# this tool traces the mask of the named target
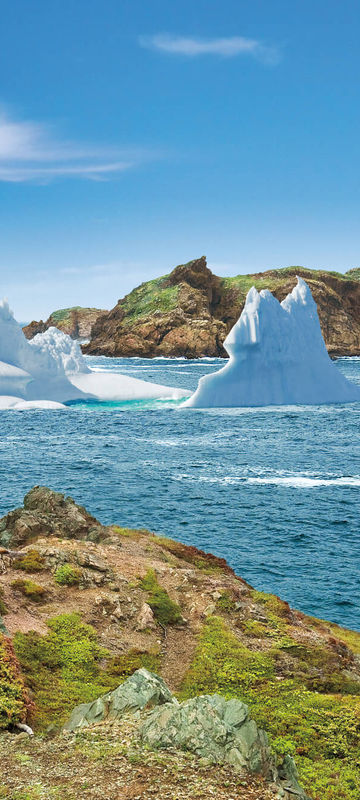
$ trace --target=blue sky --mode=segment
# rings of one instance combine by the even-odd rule
[[[76,304],[112,307],[117,299],[143,280],[165,273],[178,264],[206,253],[209,265],[219,274],[234,274],[296,264],[344,271],[359,264],[360,139],[359,122],[360,10],[356,0],[146,0],[2,0],[0,35],[0,294],[7,296],[19,319],[44,318],[55,308]]]

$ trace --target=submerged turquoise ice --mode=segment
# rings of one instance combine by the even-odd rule
[[[239,574],[259,589],[275,592],[302,610],[360,630],[359,586],[360,570],[360,455],[359,438],[360,404],[207,410],[182,409],[178,402],[139,402],[128,404],[79,403],[64,411],[10,411],[1,413],[0,470],[0,515],[21,503],[24,493],[36,483],[69,493],[103,521],[147,528],[224,556]],[[122,372],[154,382],[194,390],[200,376],[224,366],[219,358],[194,361],[90,358],[87,363],[98,369]],[[360,385],[360,359],[340,359],[336,364],[347,377]]]

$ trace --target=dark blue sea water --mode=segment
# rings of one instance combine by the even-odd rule
[[[277,593],[301,610],[360,630],[359,586],[360,570],[360,452],[359,439],[360,405],[199,411],[161,403],[146,404],[74,406],[66,411],[1,412],[0,420],[0,515],[22,503],[23,494],[35,484],[43,484],[70,494],[105,523],[116,522],[122,525],[144,527],[208,550],[226,558],[236,571],[257,588]],[[223,365],[220,360],[157,360],[92,358],[88,363],[102,370],[120,371],[159,383],[194,389],[200,376]],[[350,378],[360,384],[360,359],[340,359],[337,366]]]

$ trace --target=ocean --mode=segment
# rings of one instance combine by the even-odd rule
[[[360,404],[208,410],[182,409],[180,403],[159,401],[123,404],[77,403],[64,411],[1,411],[0,470],[0,515],[21,504],[25,493],[37,483],[69,494],[105,523],[146,528],[225,557],[234,570],[257,589],[275,593],[301,611],[360,630],[360,453],[359,438]],[[195,390],[199,377],[224,365],[221,359],[116,359],[87,357],[88,364],[95,370],[120,372],[154,382]],[[337,361],[339,370],[360,385],[360,358],[344,358]]]

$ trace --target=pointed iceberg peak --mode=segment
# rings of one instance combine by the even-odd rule
[[[331,403],[360,401],[360,389],[345,378],[328,356],[322,335],[316,305],[308,284],[299,276],[295,287],[281,303],[267,290],[258,291],[253,286],[248,293],[242,313],[224,341],[224,346],[230,357],[226,366],[217,372],[201,378],[197,390],[185,405],[195,407],[228,407]]]
[[[14,315],[9,305],[8,300],[5,296],[0,302],[0,318],[7,320],[12,319]]]
[[[255,303],[259,303],[259,293],[255,286],[252,286],[250,290],[248,292],[246,297],[245,306]]]
[[[317,316],[317,311],[316,304],[314,300],[309,286],[303,278],[297,276],[297,283],[293,289],[282,302],[281,305],[285,310],[290,311],[294,304],[297,304],[311,307],[312,311],[314,309]]]

